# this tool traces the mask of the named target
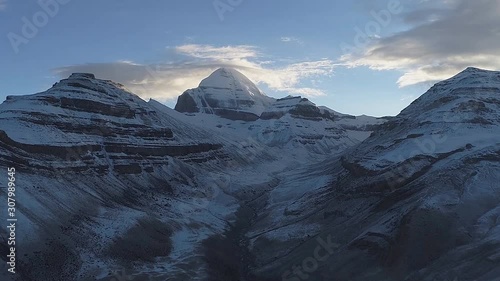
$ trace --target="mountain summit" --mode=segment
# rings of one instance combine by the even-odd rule
[[[0,106],[0,171],[15,167],[16,196],[22,199],[15,215],[23,220],[16,228],[16,238],[22,241],[15,253],[20,266],[17,280],[102,281],[117,279],[114,269],[133,264],[126,275],[135,280],[146,280],[150,275],[159,280],[298,280],[401,281],[469,280],[498,281],[500,274],[500,185],[500,73],[470,68],[456,76],[437,84],[395,117],[378,119],[341,114],[300,97],[286,97],[275,101],[265,96],[240,73],[229,69],[220,69],[184,95],[185,100],[191,99],[196,114],[182,114],[154,101],[146,102],[117,83],[100,79],[89,73],[75,73],[44,92],[25,96],[10,96]],[[269,99],[273,101],[256,121],[242,122],[226,118],[257,116]],[[0,280],[7,280],[6,258],[0,266]],[[8,228],[1,228],[0,238],[7,242]],[[7,201],[7,192],[0,192],[0,201]],[[3,212],[2,220],[8,220],[8,212]],[[7,258],[8,249],[0,247]]]
[[[236,70],[231,68],[219,68],[208,77],[201,81],[199,86],[202,88],[225,88],[230,85],[234,90],[238,91],[242,91],[246,94],[254,95],[259,96],[265,96],[257,87],[255,84],[244,75]]]
[[[201,82],[198,88],[188,90],[179,97],[175,109],[180,112],[195,113],[203,113],[214,114],[232,120],[241,120],[250,121],[257,120],[262,113],[275,100],[267,96],[260,91],[257,86],[241,73],[234,69],[230,68],[220,68],[214,72],[208,77]]]

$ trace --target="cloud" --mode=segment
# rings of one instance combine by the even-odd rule
[[[72,72],[90,72],[101,78],[108,79],[124,84],[131,91],[146,99],[153,98],[162,101],[166,101],[176,98],[186,90],[197,87],[201,80],[205,78],[218,68],[223,67],[231,67],[240,71],[257,84],[268,86],[273,91],[281,92],[285,95],[291,94],[312,97],[326,94],[320,89],[305,87],[301,87],[303,80],[317,76],[327,76],[332,74],[335,65],[333,61],[326,59],[288,64],[284,65],[279,65],[275,62],[264,59],[257,47],[244,45],[218,47],[210,45],[199,45],[189,44],[172,48],[174,55],[179,56],[182,60],[168,63],[148,64],[141,64],[130,61],[123,61],[107,63],[93,63],[61,67],[53,70],[62,78],[67,78]]]
[[[448,78],[469,66],[473,66],[487,69],[500,69],[500,5],[500,0],[442,0],[440,1],[422,1],[422,7],[412,6],[412,9],[401,16],[404,23],[409,26],[405,30],[395,34],[375,40],[359,53],[350,53],[343,56],[340,60],[350,67],[366,66],[376,70],[401,70],[404,74],[398,79],[398,84],[402,87],[422,83],[430,83]]]
[[[221,60],[226,60],[230,59],[233,60],[246,59],[259,56],[255,47],[251,46],[241,45],[237,46],[233,46],[217,47],[209,45],[204,45],[190,44],[176,47],[175,48],[176,51],[181,54],[187,55],[194,58],[206,59]]]
[[[299,39],[295,37],[289,37],[285,36],[280,38],[280,41],[286,43],[296,43],[301,45],[303,44],[302,40]]]
[[[257,83],[265,84],[272,89],[277,91],[284,92],[288,94],[300,94],[306,96],[321,96],[326,94],[322,90],[310,88],[297,87],[303,79],[319,76],[328,76],[332,74],[333,70],[336,65],[333,61],[325,59],[324,60],[304,62],[291,64],[280,68],[268,68],[258,67],[243,69],[241,70],[251,79]]]
[[[189,88],[195,87],[199,84],[200,80],[209,74],[211,66],[207,65],[173,64],[139,64],[129,61],[118,61],[120,62],[102,63],[91,63],[61,67],[54,70],[61,78],[67,78],[71,73],[78,72],[85,72],[94,73],[98,78],[107,79],[122,83],[132,92],[146,99],[153,98],[162,101],[168,100],[176,97]]]
[[[2,11],[6,9],[7,7],[7,0],[0,0],[0,11]]]

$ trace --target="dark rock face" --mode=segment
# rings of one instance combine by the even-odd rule
[[[185,156],[191,154],[213,151],[223,147],[219,144],[203,144],[180,146],[164,146],[150,147],[130,146],[121,144],[105,143],[105,150],[110,153],[123,153],[133,155],[137,155],[145,157],[152,156]]]
[[[94,79],[96,78],[94,74],[90,73],[74,73],[69,77],[72,78],[83,78]]]
[[[256,105],[256,102],[252,100],[240,100],[236,99],[232,100],[229,101],[229,106],[227,105],[227,101],[224,102],[215,98],[209,97],[205,97],[201,104],[204,106],[208,106],[215,109],[232,109],[236,110],[237,109],[250,108]]]
[[[59,104],[63,108],[69,109],[77,111],[87,112],[94,113],[99,113],[105,115],[115,116],[117,117],[134,118],[135,114],[126,104],[122,103],[113,105],[105,104],[89,100],[81,99],[74,99],[62,97],[60,100],[54,100],[54,105]]]
[[[307,105],[299,104],[294,109],[290,110],[290,113],[297,116],[307,118],[319,118],[330,117],[330,113],[324,114],[322,114],[319,108],[315,106],[311,105]]]
[[[285,115],[287,114],[284,112],[264,112],[260,117],[260,119],[264,120],[279,119]]]
[[[213,112],[217,115],[224,118],[231,120],[251,121],[255,121],[259,119],[259,116],[256,115],[252,113],[238,111],[226,109],[217,109]]]
[[[196,103],[192,97],[189,93],[185,93],[178,97],[178,100],[174,109],[179,112],[186,113],[195,113],[200,111]]]

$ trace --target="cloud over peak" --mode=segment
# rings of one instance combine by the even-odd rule
[[[282,92],[284,96],[290,94],[299,94],[305,96],[315,96],[326,95],[321,89],[301,86],[304,79],[320,76],[326,76],[331,75],[335,66],[334,62],[326,59],[314,61],[309,61],[280,65],[273,61],[265,60],[259,51],[257,47],[245,45],[223,46],[189,44],[170,48],[183,60],[171,62],[152,64],[144,64],[128,61],[122,61],[106,63],[92,63],[60,67],[54,70],[62,78],[69,76],[72,72],[90,72],[101,78],[110,79],[124,84],[128,89],[146,99],[153,98],[162,101],[170,100],[176,98],[186,90],[198,86],[199,82],[219,67],[231,67],[237,69],[257,84],[265,85],[273,91]]]

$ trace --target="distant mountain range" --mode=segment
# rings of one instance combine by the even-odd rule
[[[93,74],[75,73],[44,92],[25,96],[9,96],[0,106],[0,168],[5,172],[10,166],[16,169],[17,238],[17,273],[13,280],[31,281],[50,280],[128,280],[293,281],[306,280],[373,281],[500,280],[500,78],[500,72],[469,68],[448,80],[438,83],[395,117],[350,116],[315,104],[305,98],[290,96],[279,99],[268,97],[244,75],[233,69],[221,68],[202,81],[198,88],[184,91],[173,110],[154,100],[146,102],[115,82],[95,78]],[[1,281],[12,277],[7,271],[8,231],[4,226],[0,229]],[[0,200],[7,203],[4,172]],[[7,214],[2,211],[2,220],[7,222]]]

